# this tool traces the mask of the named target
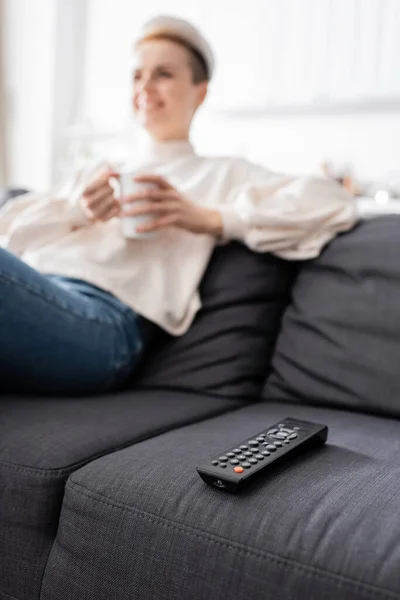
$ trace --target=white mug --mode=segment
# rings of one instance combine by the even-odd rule
[[[122,207],[121,219],[122,225],[122,230],[124,237],[131,239],[143,239],[155,237],[156,232],[138,232],[136,227],[149,223],[157,218],[157,213],[152,213],[148,215],[128,216],[124,216],[123,211],[123,206],[131,206],[124,203]],[[125,197],[143,190],[143,188],[159,188],[156,184],[153,183],[137,182],[132,179],[140,173],[138,171],[120,172],[119,181],[117,179],[117,188],[119,198]],[[132,206],[138,206],[146,204],[146,200],[139,200],[132,203]]]

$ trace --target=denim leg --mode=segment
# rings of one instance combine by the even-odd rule
[[[4,249],[0,249],[0,390],[58,395],[99,393],[111,389],[124,381],[135,366],[142,349],[139,327],[139,316],[113,296],[104,292],[89,294],[82,293],[70,286],[60,284],[50,276],[44,276]]]

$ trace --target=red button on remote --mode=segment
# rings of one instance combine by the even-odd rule
[[[240,466],[235,466],[233,470],[237,473],[242,473],[244,470],[244,468]]]

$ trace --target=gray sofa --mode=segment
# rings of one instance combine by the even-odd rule
[[[203,306],[189,333],[177,340],[159,332],[136,375],[124,389],[96,398],[39,398],[22,395],[2,395],[0,401],[0,600],[369,600],[400,599],[400,217],[365,222],[333,241],[318,259],[300,264],[250,252],[237,243],[216,249],[201,286]],[[281,466],[236,496],[207,486],[196,473],[196,466],[287,415],[329,425],[327,445],[306,453]]]

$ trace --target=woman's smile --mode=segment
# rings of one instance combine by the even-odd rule
[[[162,100],[151,99],[144,97],[139,97],[137,103],[138,101],[138,106],[139,110],[148,112],[152,112],[160,109],[164,107],[164,102],[160,101]]]

